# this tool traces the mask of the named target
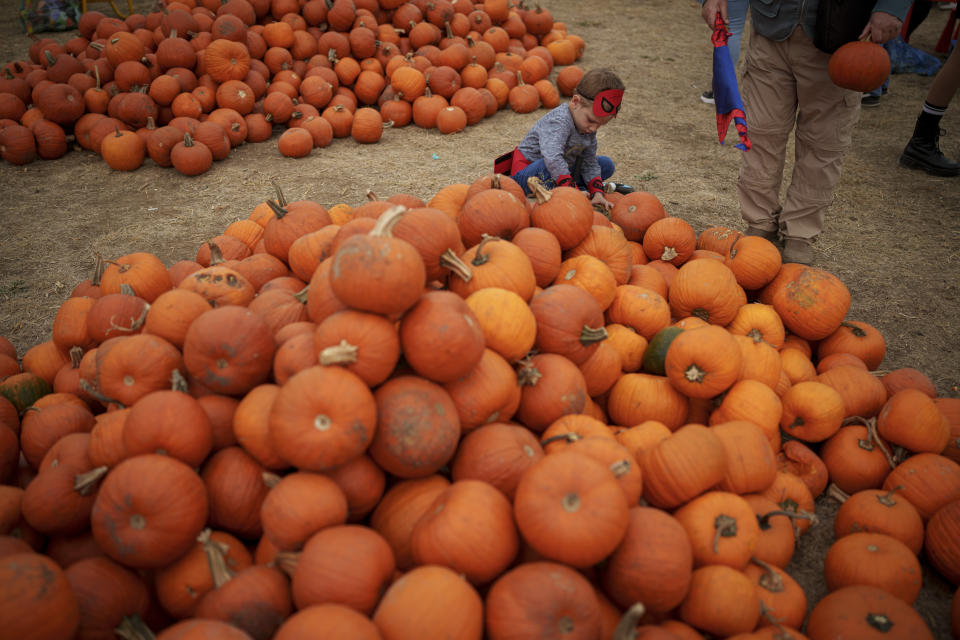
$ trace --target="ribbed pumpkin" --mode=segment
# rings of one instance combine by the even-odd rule
[[[875,586],[858,585],[840,588],[822,598],[813,608],[807,621],[806,634],[811,638],[834,638],[846,636],[860,638],[886,638],[892,632],[900,637],[916,640],[933,640],[934,636],[920,614],[912,607],[899,598]]]
[[[670,382],[678,391],[691,398],[710,398],[718,395],[732,386],[739,376],[742,359],[740,349],[733,337],[727,330],[715,325],[684,331],[675,337],[668,349],[664,363],[665,373]]]
[[[709,428],[695,424],[688,424],[676,430],[670,437],[644,453],[640,461],[644,474],[644,496],[654,507],[669,508],[679,506],[721,481],[726,471],[727,462],[725,450],[721,441]]]
[[[486,631],[491,640],[499,640],[503,638],[567,636],[573,638],[599,637],[601,620],[600,608],[591,585],[581,574],[566,566],[550,562],[533,562],[523,564],[502,575],[491,587],[486,597],[485,615]]]
[[[351,307],[364,311],[387,314],[405,311],[415,303],[423,291],[426,275],[426,271],[423,260],[415,247],[406,241],[391,237],[390,230],[404,213],[405,208],[398,206],[381,215],[374,229],[369,234],[352,236],[342,243],[334,256],[330,271],[330,283],[336,297]]]
[[[782,266],[776,277],[760,291],[759,298],[761,302],[772,305],[781,317],[785,326],[793,333],[807,340],[819,340],[827,337],[839,328],[850,306],[850,293],[846,286],[835,276],[823,270],[793,263]]]
[[[593,225],[593,210],[589,200],[581,191],[570,187],[559,187],[552,190],[547,189],[537,180],[532,182],[536,202],[530,212],[530,219],[533,226],[544,228],[556,236],[563,250],[571,249],[584,240]]]
[[[460,434],[460,424],[456,408],[448,393],[437,384],[416,376],[400,376],[391,379],[376,390],[377,427],[369,451],[372,458],[385,470],[400,478],[417,478],[434,474],[453,457]],[[417,447],[410,447],[409,442],[417,442]]]
[[[427,379],[440,383],[450,382],[468,373],[482,357],[484,348],[484,338],[480,325],[471,309],[461,297],[450,291],[429,291],[423,295],[401,320],[399,330],[400,340],[405,359],[416,372]]]
[[[442,566],[428,565],[415,568],[403,575],[389,586],[383,595],[372,617],[384,638],[412,638],[441,637],[457,640],[480,640],[483,635],[483,604],[481,598],[465,579],[452,570]]]
[[[470,479],[456,481],[438,496],[413,528],[410,541],[414,561],[421,565],[434,564],[446,566],[462,574],[473,584],[486,584],[501,574],[513,561],[520,545],[513,518],[512,505],[500,491],[485,482]]]
[[[101,484],[91,515],[91,527],[97,542],[108,556],[126,566],[134,568],[156,568],[165,566],[185,553],[193,544],[207,518],[208,504],[205,488],[199,476],[185,464],[170,457],[150,454],[127,459],[113,468]]]
[[[626,499],[614,477],[606,467],[585,455],[572,451],[563,451],[545,457],[530,467],[521,478],[514,499],[514,512],[520,532],[526,542],[542,556],[578,567],[590,566],[610,554],[619,544],[626,532],[629,519]]]
[[[281,388],[270,414],[270,436],[273,447],[280,456],[301,469],[325,471],[344,463],[368,448],[376,427],[376,408],[372,393],[360,377],[342,368],[314,366],[295,374]]]
[[[582,288],[564,284],[556,284],[545,289],[531,300],[530,307],[537,322],[537,333],[535,345],[539,352],[561,354],[576,364],[580,364],[589,358],[596,349],[599,342],[606,339],[602,309],[593,297]]]

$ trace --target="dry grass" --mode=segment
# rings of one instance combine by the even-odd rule
[[[513,146],[543,111],[523,115],[502,112],[461,134],[446,136],[412,127],[386,131],[381,143],[363,147],[343,139],[303,160],[283,159],[276,150],[276,140],[237,148],[208,174],[190,179],[148,162],[134,173],[115,173],[90,152],[74,151],[58,161],[39,162],[20,168],[0,164],[0,334],[12,339],[20,352],[49,337],[55,311],[74,285],[89,275],[94,250],[112,258],[133,251],[152,251],[168,264],[195,256],[198,247],[271,195],[270,178],[278,177],[290,199],[312,199],[328,206],[340,202],[360,204],[369,188],[383,197],[402,192],[428,199],[443,186],[470,181],[491,170],[492,158]],[[896,158],[908,138],[931,78],[897,75],[880,108],[863,111],[817,254],[818,264],[843,278],[854,295],[849,317],[870,322],[883,332],[889,344],[884,369],[913,366],[929,374],[941,395],[958,395],[958,301],[960,277],[960,179],[936,178],[896,167]],[[687,219],[698,231],[716,224],[741,227],[735,190],[740,151],[717,143],[712,109],[697,99],[709,83],[711,52],[708,30],[692,0],[611,0],[602,3],[550,0],[540,2],[589,44],[581,66],[610,66],[620,74],[628,88],[620,117],[599,132],[600,150],[619,166],[615,179],[655,193],[671,214]],[[823,522],[802,540],[790,571],[804,584],[812,603],[823,594],[822,556],[832,540],[831,514],[836,505],[822,499],[818,505]],[[948,637],[949,587],[928,568],[926,586],[918,606],[939,637]],[[11,1],[0,18],[0,61],[25,57],[28,41],[17,30]],[[943,150],[954,159],[960,157],[960,107],[955,105],[944,119]],[[935,11],[913,36],[913,44],[932,52],[945,16]]]

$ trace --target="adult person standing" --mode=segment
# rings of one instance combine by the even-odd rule
[[[960,86],[960,46],[955,46],[947,61],[934,78],[916,122],[914,132],[899,159],[899,164],[905,167],[924,170],[931,175],[949,177],[960,176],[960,163],[955,162],[944,156],[939,147],[940,122],[946,110]]]
[[[834,86],[828,75],[829,54],[817,49],[813,43],[819,0],[751,0],[751,36],[744,67],[741,89],[749,124],[752,149],[742,155],[738,184],[738,196],[748,235],[758,235],[775,242],[783,237],[783,261],[811,264],[813,260],[813,243],[823,230],[825,212],[832,202],[834,189],[840,178],[843,156],[851,144],[853,128],[859,116],[861,93]],[[877,0],[868,22],[860,36],[881,44],[897,36],[912,0]],[[795,163],[783,204],[779,197],[788,139],[792,131],[795,143]],[[712,29],[718,10],[724,18],[727,14],[727,0],[705,0],[701,15]]]

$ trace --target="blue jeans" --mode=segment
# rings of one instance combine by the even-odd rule
[[[527,180],[531,177],[536,176],[547,188],[551,189],[555,187],[555,182],[547,168],[543,159],[539,159],[511,176],[516,181],[523,187],[524,191],[528,196],[532,196],[532,192],[527,185]],[[614,173],[615,167],[613,161],[609,157],[603,156],[596,156],[601,169],[601,179],[605,181]],[[581,190],[585,190],[587,186],[583,181],[581,176],[576,177],[577,185]]]
[[[749,0],[728,0],[727,4],[728,12],[729,29],[731,34],[728,38],[727,46],[735,69],[739,58],[742,35],[745,25],[747,15],[749,8]]]

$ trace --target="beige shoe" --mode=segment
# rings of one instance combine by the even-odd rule
[[[813,264],[813,248],[810,240],[802,238],[785,238],[782,254],[782,259],[784,263],[792,262],[807,265]]]

